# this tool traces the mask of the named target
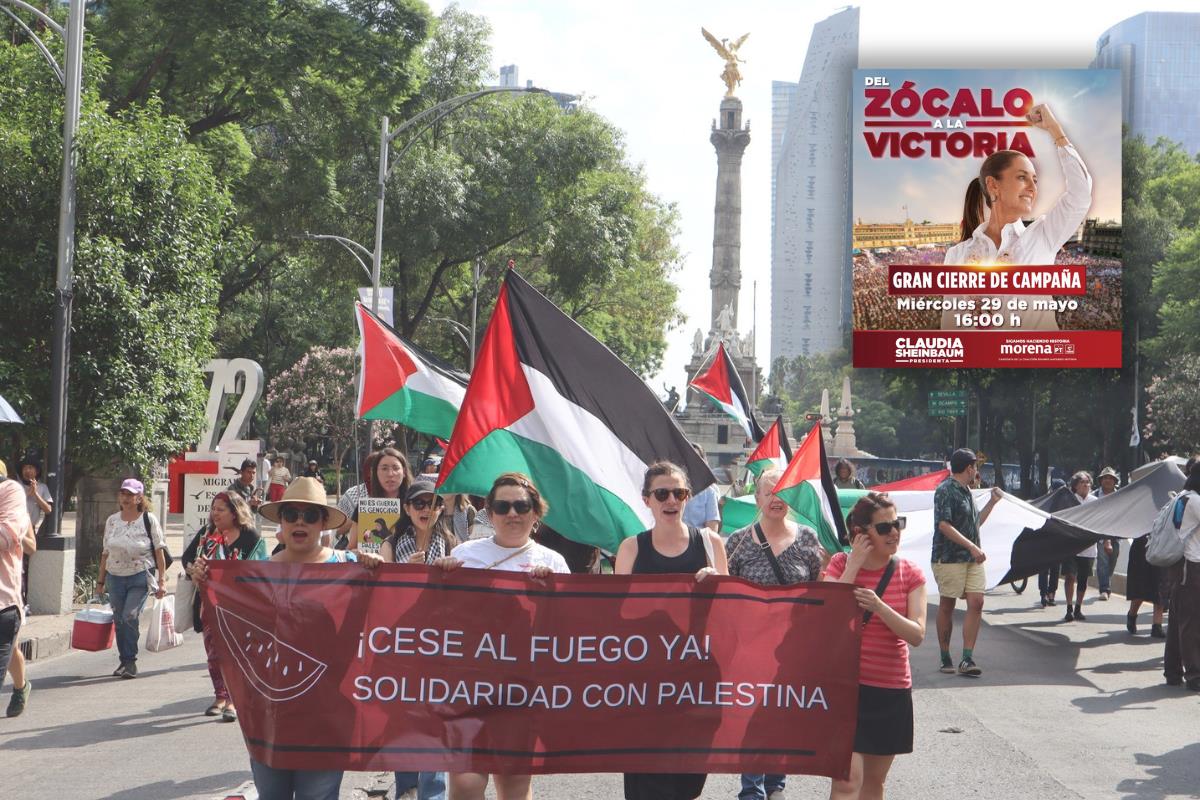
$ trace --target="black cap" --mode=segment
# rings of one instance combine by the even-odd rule
[[[242,461],[239,471],[244,470],[250,468],[257,468],[257,462],[253,459],[247,458]]]
[[[412,483],[409,488],[406,495],[405,502],[409,502],[418,497],[423,495],[436,494],[434,482],[421,480]]]
[[[976,454],[971,450],[967,448],[960,448],[952,453],[950,460],[950,466],[951,472],[956,474],[964,472],[969,466],[976,463]]]

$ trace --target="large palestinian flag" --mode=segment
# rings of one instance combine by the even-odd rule
[[[847,539],[844,519],[840,512],[839,497],[826,459],[820,424],[815,423],[776,485],[773,493],[781,498],[802,517],[813,522],[821,544],[829,553],[838,552]]]
[[[644,471],[650,463],[666,458],[685,468],[696,492],[715,481],[706,463],[698,456],[655,394],[611,352],[510,268],[488,326],[443,464],[439,484],[443,491],[485,495],[500,472],[519,471],[530,475],[550,506],[546,524],[570,539],[615,551],[621,540],[648,528],[653,522],[641,494]]]
[[[792,453],[783,426],[782,416],[780,415],[768,430],[753,452],[748,456],[747,469],[757,477],[767,470],[785,467],[791,460]]]
[[[437,437],[449,438],[465,393],[467,376],[404,339],[389,326],[360,303],[356,303],[356,316],[361,338],[361,370],[357,412],[358,418],[397,421],[414,430]]]
[[[746,433],[747,437],[756,442],[761,441],[765,435],[755,418],[747,393],[739,375],[722,342],[718,344],[718,350],[709,368],[694,378],[689,386],[708,397],[717,408],[737,420]]]

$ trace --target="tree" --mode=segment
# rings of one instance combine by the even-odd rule
[[[356,394],[355,383],[356,362],[355,351],[349,348],[327,348],[318,346],[313,348],[295,364],[272,379],[269,384],[266,396],[266,406],[274,421],[274,432],[279,440],[303,442],[319,439],[327,439],[337,467],[336,492],[341,495],[341,466],[355,443],[357,421],[355,411]],[[386,440],[388,433],[386,429],[383,433]]]
[[[1146,426],[1146,434],[1152,446],[1161,454],[1177,454],[1185,456],[1200,452],[1200,405],[1196,400],[1200,382],[1200,364],[1193,358],[1176,360],[1163,373],[1154,377],[1147,390],[1149,398],[1147,409],[1150,421]]]
[[[104,59],[90,58],[78,135],[76,279],[69,379],[68,488],[81,470],[110,476],[117,468],[145,473],[151,464],[196,442],[202,427],[205,395],[203,365],[211,357],[218,261],[231,222],[229,197],[213,176],[203,152],[186,141],[182,121],[164,115],[155,101],[111,117],[93,86],[104,77]],[[19,398],[27,424],[25,446],[36,444],[47,423],[61,150],[62,92],[33,46],[0,42],[0,217],[7,221],[0,231],[0,361],[4,369],[5,392]]]

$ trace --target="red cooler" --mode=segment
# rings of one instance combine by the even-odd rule
[[[89,605],[75,615],[71,641],[71,648],[88,651],[100,651],[112,648],[114,641],[114,630],[113,613],[108,606]]]

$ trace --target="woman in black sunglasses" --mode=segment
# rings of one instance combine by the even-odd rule
[[[725,550],[719,534],[713,531],[687,526],[683,521],[683,511],[690,494],[690,481],[683,469],[674,463],[662,461],[652,464],[645,473],[643,484],[643,498],[654,518],[654,527],[624,541],[619,545],[614,573],[619,574],[693,574],[698,583],[711,575],[728,574]],[[624,777],[624,797],[628,800],[691,800],[700,796],[706,781],[706,774],[626,773]]]
[[[487,509],[496,533],[490,537],[470,540],[457,546],[452,555],[437,560],[434,565],[448,571],[464,566],[472,568],[524,572],[535,578],[546,578],[552,573],[569,574],[570,570],[563,556],[530,538],[538,522],[548,510],[548,506],[528,476],[515,472],[501,474],[495,481],[487,497]],[[498,800],[527,800],[532,797],[530,775],[511,774],[451,773],[450,778],[450,796],[458,800],[483,800],[490,778],[494,778]]]
[[[403,515],[397,524],[395,531],[382,545],[380,554],[385,562],[431,564],[448,555],[459,544],[459,540],[449,528],[443,514],[444,500],[435,493],[435,486],[431,481],[415,481],[409,488],[403,506]]]
[[[827,568],[825,580],[853,584],[855,597],[864,613],[859,679],[860,687],[857,725],[849,780],[832,780],[830,800],[857,800],[861,797],[884,797],[884,784],[895,755],[912,752],[913,736],[912,684],[908,648],[922,644],[926,625],[926,590],[924,573],[911,561],[895,558],[906,519],[897,516],[895,505],[886,495],[872,492],[859,499],[846,519],[851,538],[851,551],[834,554]]]

